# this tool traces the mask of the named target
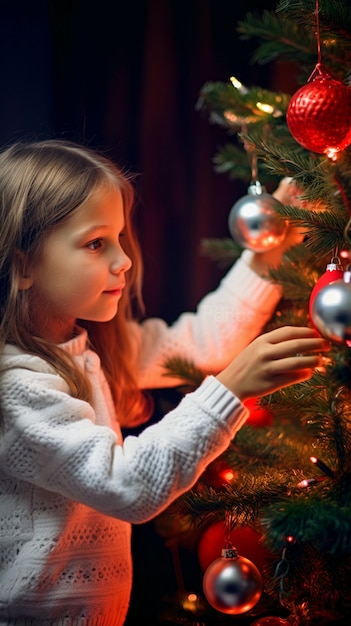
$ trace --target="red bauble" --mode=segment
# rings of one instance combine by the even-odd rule
[[[310,296],[309,305],[309,316],[311,321],[313,322],[313,318],[312,311],[314,301],[318,293],[326,286],[338,280],[343,279],[344,271],[337,256],[331,260],[331,263],[327,265],[325,273],[319,278],[312,291]]]
[[[247,558],[254,563],[261,573],[268,564],[274,557],[264,546],[262,542],[262,536],[249,526],[234,529],[230,534],[230,541],[240,554]],[[201,569],[205,571],[210,564],[216,559],[221,552],[225,541],[225,529],[224,522],[217,522],[206,528],[198,543],[198,558]]]
[[[346,148],[351,142],[351,89],[331,76],[320,62],[311,75],[307,84],[299,89],[291,98],[287,112],[287,123],[291,133],[298,143],[308,150],[330,156],[337,152]]]
[[[245,406],[249,409],[250,415],[245,423],[257,428],[267,426],[271,426],[273,421],[272,413],[266,408],[258,404],[258,398],[253,398],[244,402]]]

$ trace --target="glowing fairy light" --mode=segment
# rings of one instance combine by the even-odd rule
[[[256,105],[259,110],[265,113],[269,114],[273,114],[274,108],[272,105],[266,104],[261,102],[257,102]]]
[[[316,466],[327,476],[332,478],[334,477],[334,473],[324,462],[317,458],[311,455],[310,460],[315,466]]]
[[[272,105],[258,101],[256,104],[257,109],[261,111],[266,114],[271,115],[274,117],[280,117],[283,113],[278,109]]]
[[[236,78],[236,77],[232,76],[230,77],[230,81],[234,87],[238,90],[240,94],[244,95],[248,93],[249,90]]]

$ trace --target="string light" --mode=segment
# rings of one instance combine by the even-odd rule
[[[310,456],[310,461],[314,464],[327,476],[331,478],[335,477],[334,476],[334,473],[324,462],[317,458],[313,456]]]
[[[199,596],[195,593],[190,592],[186,594],[182,602],[182,608],[186,610],[196,614],[200,607]]]
[[[235,478],[237,474],[232,470],[230,469],[225,469],[220,472],[220,477],[225,481],[223,482],[229,483]]]
[[[238,90],[240,94],[245,95],[250,91],[236,78],[237,77],[231,76],[230,79],[230,81],[234,87]]]
[[[303,480],[299,482],[297,486],[301,488],[305,488],[319,483],[324,481],[327,477],[325,476],[323,477],[314,477],[306,479]]]
[[[278,117],[282,115],[281,111],[275,107],[269,104],[263,103],[259,101],[256,104],[257,109],[263,112],[264,113],[272,115],[274,117]]]

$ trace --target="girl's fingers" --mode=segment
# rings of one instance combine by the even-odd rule
[[[260,337],[266,337],[272,344],[279,343],[285,341],[296,339],[312,338],[321,339],[320,335],[313,328],[307,327],[303,327],[285,326],[276,329],[265,334]]]
[[[283,327],[260,336],[244,349],[223,371],[218,374],[217,378],[242,400],[250,397],[266,395],[283,387],[308,379],[312,376],[315,369],[325,364],[326,360],[320,353],[330,350],[331,344],[319,336],[314,329],[307,327]]]
[[[267,357],[279,359],[291,356],[300,356],[312,352],[324,352],[329,351],[331,347],[330,343],[322,339],[307,339],[303,340],[291,340],[272,346],[270,353]]]
[[[268,393],[272,393],[281,389],[288,386],[309,380],[314,373],[314,369],[305,369],[292,372],[288,374],[282,374],[278,375],[275,379],[275,385],[272,380],[271,382]],[[268,391],[261,393],[261,395],[265,395]]]
[[[330,350],[331,344],[326,340],[318,335],[315,330],[308,327],[282,327],[260,337],[265,343],[267,340],[270,348],[267,352],[267,359],[279,359],[300,354],[305,354],[311,352],[324,352]]]
[[[271,362],[270,373],[279,375],[279,373],[284,373],[296,371],[309,370],[325,365],[326,360],[323,356],[317,355],[299,355],[297,356],[280,358],[275,360]]]

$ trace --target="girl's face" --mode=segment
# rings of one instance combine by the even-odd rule
[[[33,331],[44,338],[58,343],[66,341],[72,336],[77,319],[103,322],[111,320],[116,314],[125,282],[125,273],[131,266],[131,260],[125,253],[122,246],[124,223],[124,215],[122,195],[118,189],[106,186],[99,189],[69,218],[57,226],[46,238],[39,261],[30,271],[27,287],[32,288],[32,309]]]

